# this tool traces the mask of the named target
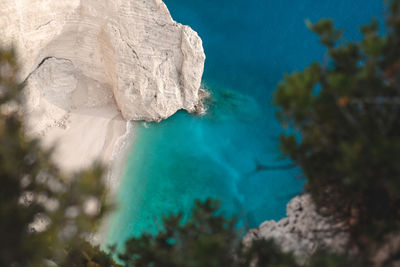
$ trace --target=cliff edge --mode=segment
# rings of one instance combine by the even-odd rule
[[[170,116],[181,109],[196,113],[201,107],[200,87],[205,58],[201,39],[193,30],[174,21],[162,0],[56,0],[0,0],[0,46],[5,47],[15,47],[21,66],[20,80],[26,82],[25,92],[27,125],[29,133],[41,136],[44,144],[58,143],[55,159],[66,169],[74,169],[83,167],[99,157],[108,163],[113,156],[115,146],[121,147],[121,137],[127,133],[127,121],[138,120],[159,121]]]

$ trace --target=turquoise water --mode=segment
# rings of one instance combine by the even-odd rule
[[[382,16],[383,6],[380,0],[281,0],[277,1],[267,0],[165,0],[174,19],[195,29],[202,38],[207,58],[203,81],[213,95],[207,115],[198,117],[181,112],[158,124],[142,124],[136,132],[136,139],[118,195],[119,208],[111,222],[107,238],[108,243],[121,243],[130,236],[159,229],[161,215],[180,211],[189,212],[194,200],[213,197],[221,200],[223,211],[228,215],[240,216],[242,226],[255,227],[265,220],[282,218],[285,214],[285,207],[290,198],[302,191],[303,180],[296,178],[302,172],[298,169],[254,172],[257,162],[269,165],[280,165],[288,162],[281,159],[278,147],[278,138],[282,130],[274,116],[275,109],[270,105],[272,94],[284,73],[300,70],[313,61],[321,59],[324,52],[317,39],[305,26],[304,22],[307,18],[314,22],[323,17],[333,17],[337,26],[346,29],[345,38],[350,39],[359,38],[358,26],[366,23],[374,16]]]

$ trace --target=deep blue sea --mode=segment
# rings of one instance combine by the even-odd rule
[[[359,25],[369,22],[372,17],[383,17],[383,2],[379,0],[164,0],[174,19],[183,24],[189,25],[200,34],[207,58],[202,82],[211,91],[213,96],[207,115],[200,117],[181,112],[160,123],[141,124],[136,132],[134,145],[126,167],[126,174],[121,184],[118,195],[119,210],[113,215],[107,236],[107,243],[122,243],[130,236],[159,230],[162,215],[183,211],[187,214],[196,199],[211,197],[220,199],[223,211],[227,216],[236,215],[241,219],[241,225],[245,227],[255,227],[265,220],[279,219],[285,216],[285,206],[292,197],[302,191],[304,180],[298,178],[302,171],[298,169],[254,172],[257,162],[268,165],[280,165],[288,162],[282,158],[278,148],[278,139],[282,130],[274,115],[275,109],[271,104],[273,92],[285,73],[301,70],[313,61],[320,61],[325,51],[319,44],[318,38],[305,27],[305,19],[315,22],[324,17],[334,18],[336,26],[345,30],[344,39],[352,40],[360,38]]]

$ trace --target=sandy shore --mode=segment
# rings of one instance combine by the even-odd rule
[[[110,193],[110,201],[114,201],[119,185],[124,174],[126,160],[130,150],[134,135],[135,122],[127,122],[121,115],[116,106],[111,102],[104,106],[86,107],[82,107],[70,109],[63,109],[60,105],[56,105],[54,101],[51,102],[42,97],[35,97],[30,94],[27,105],[26,116],[27,130],[29,135],[39,137],[43,146],[48,148],[54,147],[53,159],[58,165],[63,173],[72,173],[91,166],[98,159],[109,168],[104,178]],[[97,233],[91,237],[92,243],[101,244],[107,231],[109,218],[105,218]]]
[[[40,137],[45,147],[55,146],[54,161],[58,163],[62,170],[68,172],[72,172],[89,167],[96,160],[100,160],[112,168],[113,160],[118,159],[118,152],[123,153],[128,147],[122,147],[120,138],[123,138],[127,133],[128,122],[123,119],[117,109],[111,105],[103,107],[89,108],[84,108],[68,111],[55,106],[50,103],[46,103],[46,114],[39,111],[31,112],[28,116],[28,131],[32,134]],[[119,144],[118,151],[115,151],[117,144]],[[132,135],[132,131],[128,134]]]
[[[20,80],[27,84],[24,90],[26,126],[29,135],[39,137],[45,147],[55,147],[53,158],[63,172],[75,172],[88,167],[96,160],[100,160],[109,167],[107,182],[113,198],[123,175],[126,157],[133,138],[134,123],[127,121],[159,121],[168,117],[182,109],[192,112],[198,111],[201,106],[199,93],[205,58],[202,42],[198,34],[189,27],[175,22],[162,0],[150,1],[100,1],[94,0],[80,1],[6,0],[2,5],[0,20],[2,37],[1,45],[14,46],[21,64]]]

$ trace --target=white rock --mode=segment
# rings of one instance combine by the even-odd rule
[[[7,45],[15,44],[23,68],[21,74],[24,79],[37,68],[46,67],[40,64],[49,59],[58,59],[55,68],[58,72],[58,76],[53,77],[53,82],[47,90],[59,89],[56,93],[62,90],[67,94],[81,89],[81,79],[89,79],[92,83],[96,82],[98,90],[108,90],[115,99],[118,108],[126,120],[141,120],[158,121],[170,116],[180,109],[185,109],[190,112],[194,112],[199,102],[199,92],[205,57],[202,46],[202,42],[196,32],[189,28],[173,21],[168,10],[162,1],[150,0],[143,1],[133,0],[115,0],[111,1],[87,0],[0,0],[0,31],[3,43]],[[51,73],[41,73],[40,77],[34,74],[29,84],[39,82],[43,87],[43,80],[51,82]],[[57,82],[60,78],[65,80]],[[62,77],[64,73],[67,77]]]
[[[317,249],[326,249],[333,252],[344,252],[348,243],[349,238],[348,234],[342,226],[333,222],[331,218],[322,216],[317,213],[316,208],[312,200],[310,195],[306,194],[294,198],[287,204],[287,218],[284,218],[278,222],[271,220],[262,223],[259,228],[250,230],[244,238],[244,243],[248,245],[255,239],[263,238],[264,239],[272,239],[286,252],[292,252],[299,263],[303,264]]]
[[[126,121],[133,120],[159,121],[170,116],[182,108],[193,113],[202,108],[201,99],[203,94],[200,87],[205,57],[201,39],[193,30],[174,21],[164,3],[159,0],[0,0],[0,46],[15,46],[21,66],[20,79],[28,81],[25,89],[26,111],[29,132],[41,136],[45,145],[58,144],[55,158],[64,169],[71,170],[88,166],[95,158],[108,162],[113,156],[115,146],[127,130]]]

